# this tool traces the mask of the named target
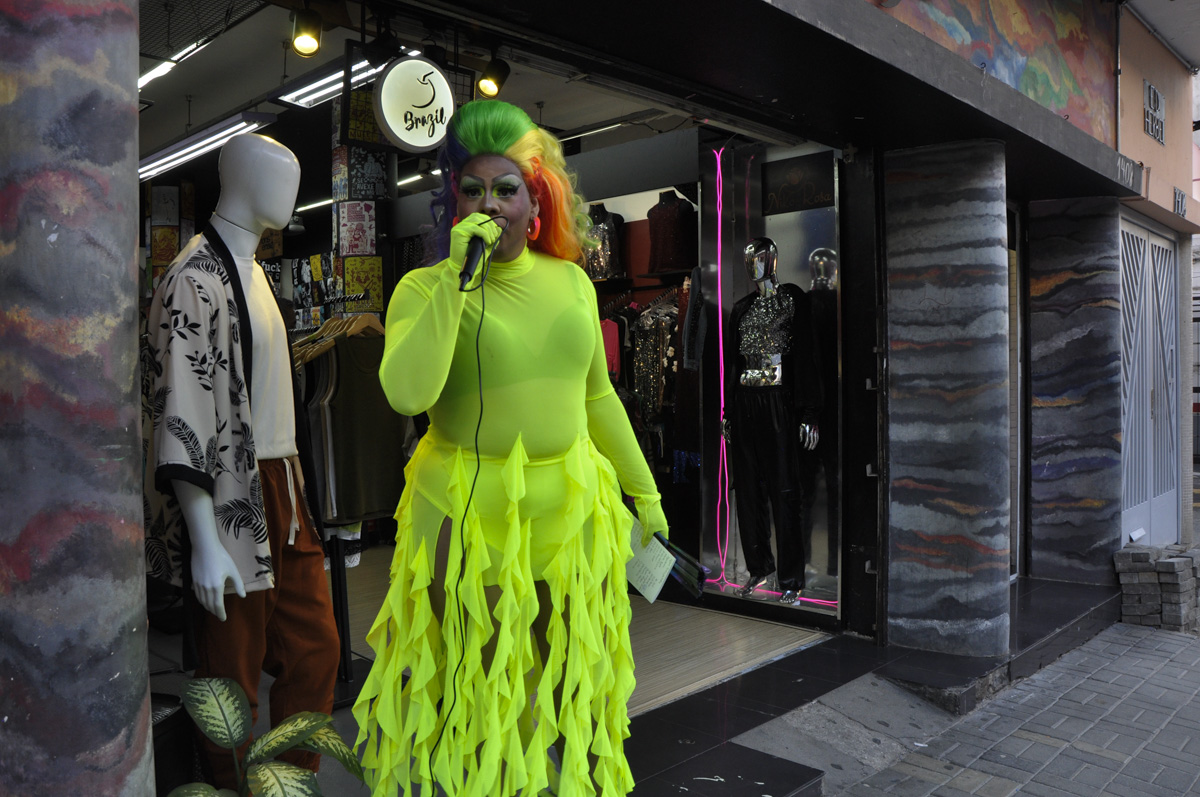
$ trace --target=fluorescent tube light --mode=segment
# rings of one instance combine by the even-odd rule
[[[332,198],[330,198],[301,207],[295,208],[295,213],[299,213],[332,204],[333,202]]]
[[[166,74],[187,58],[195,54],[207,46],[208,42],[196,42],[189,45],[145,74],[139,77],[138,86],[139,90],[153,80]]]
[[[273,114],[246,111],[210,126],[175,143],[141,160],[139,164],[139,181],[144,181],[191,160],[221,146],[234,136],[251,132],[275,121],[277,117]]]
[[[339,69],[334,72],[306,82],[298,88],[292,89],[276,98],[281,103],[309,108],[329,100],[342,89],[344,70]],[[359,85],[373,77],[387,65],[373,67],[364,59],[353,66],[351,72],[351,87]]]
[[[168,60],[162,62],[151,70],[138,78],[138,85],[139,90],[153,80],[166,74],[176,66],[176,62]]]
[[[621,127],[623,123],[617,123],[600,128],[562,137],[558,140],[561,142],[569,141],[587,136],[592,135],[611,130]]]

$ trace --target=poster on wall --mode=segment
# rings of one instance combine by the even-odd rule
[[[382,312],[382,257],[348,257],[344,259],[345,279],[345,295],[366,293],[370,296],[364,300],[347,302],[345,309],[347,313]]]
[[[179,188],[175,186],[153,186],[152,193],[151,222],[153,226],[178,226],[180,217],[179,196]]]
[[[151,266],[168,266],[179,251],[179,227],[170,226],[156,227],[151,228]]]
[[[832,150],[816,153],[763,164],[762,183],[762,212],[764,216],[834,206],[834,155]]]
[[[338,204],[338,253],[343,256],[374,255],[376,230],[375,205],[374,201],[349,201]]]
[[[282,230],[272,229],[268,228],[262,233],[255,257],[261,261],[267,259],[281,257],[283,253],[283,239]]]

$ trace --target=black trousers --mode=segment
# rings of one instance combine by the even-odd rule
[[[799,475],[798,425],[791,390],[777,387],[738,387],[735,395],[733,423],[731,433],[738,526],[746,565],[752,577],[762,577],[775,570],[781,589],[803,590],[805,558],[801,518],[804,504]],[[778,563],[772,555],[770,542],[772,514],[775,522]]]
[[[802,529],[806,561],[812,562],[812,539],[814,528],[814,510],[818,495],[817,484],[819,470],[824,470],[827,505],[827,536],[828,554],[826,571],[828,575],[837,575],[840,549],[839,528],[839,512],[840,508],[838,451],[836,422],[819,426],[820,436],[816,449],[812,451],[802,450],[800,454],[801,489],[803,494]]]

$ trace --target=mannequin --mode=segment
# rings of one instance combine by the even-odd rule
[[[816,491],[818,468],[824,469],[827,504],[827,535],[828,551],[826,575],[838,575],[839,556],[840,472],[838,458],[839,401],[838,396],[838,254],[832,249],[823,247],[814,250],[809,256],[807,265],[813,282],[809,295],[813,320],[814,342],[818,349],[824,396],[818,424],[824,433],[815,446],[801,452],[801,482],[804,493],[803,529],[806,561],[812,563],[813,511],[817,495]],[[810,564],[805,571],[811,576],[817,572]]]
[[[589,208],[589,214],[592,224],[587,236],[595,241],[596,245],[585,250],[585,270],[592,279],[606,279],[621,276],[624,272],[621,257],[622,240],[624,219],[621,215],[609,212],[602,203],[594,203]]]
[[[737,495],[737,512],[743,552],[751,578],[737,593],[747,598],[775,571],[781,592],[779,602],[793,605],[804,587],[805,559],[801,521],[803,497],[798,476],[800,451],[815,448],[820,438],[817,419],[821,404],[820,377],[812,344],[810,308],[807,295],[796,285],[777,283],[777,249],[769,238],[751,240],[744,250],[745,268],[757,291],[738,301],[730,317],[735,339],[733,367],[726,370],[733,381],[726,393],[733,396],[732,422],[725,430],[733,446],[734,484]],[[771,551],[771,522],[773,515],[778,561]]]
[[[673,189],[660,192],[658,202],[647,211],[650,239],[649,272],[654,273],[688,270],[696,268],[698,256],[697,214],[691,202],[684,199]]]
[[[262,135],[240,135],[224,144],[219,163],[221,194],[207,230],[190,240],[165,274],[149,310],[152,432],[147,443],[147,547],[150,572],[184,585],[189,579],[198,607],[194,613],[198,677],[230,677],[243,686],[255,717],[260,672],[273,674],[270,703],[272,725],[301,710],[331,712],[339,643],[324,568],[319,523],[321,513],[304,489],[304,472],[311,472],[305,426],[296,424],[296,401],[286,328],[266,275],[253,257],[263,231],[288,225],[299,186],[300,165],[289,149]],[[238,787],[230,754],[205,742],[212,777],[219,787]],[[319,757],[307,752],[284,760],[316,771]],[[190,557],[182,552],[183,532],[190,543]]]

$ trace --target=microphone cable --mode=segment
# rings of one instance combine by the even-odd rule
[[[454,588],[453,598],[457,613],[456,636],[460,651],[459,660],[449,684],[451,702],[428,758],[429,773],[434,777],[434,757],[442,739],[447,723],[456,705],[458,693],[456,686],[458,677],[465,659],[465,629],[462,607],[458,606],[461,587],[465,573],[466,558],[465,543],[465,524],[481,469],[481,459],[479,451],[479,438],[483,416],[483,390],[481,350],[480,346],[481,332],[486,311],[486,294],[484,289],[496,247],[494,243],[483,260],[479,285],[463,292],[480,292],[480,316],[475,337],[475,345],[479,398],[479,411],[474,436],[476,468],[459,526],[460,560],[460,570]],[[505,221],[505,231],[510,223],[506,216],[499,215],[492,217],[493,222]]]

